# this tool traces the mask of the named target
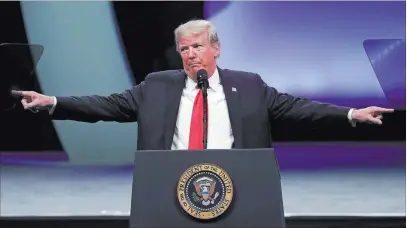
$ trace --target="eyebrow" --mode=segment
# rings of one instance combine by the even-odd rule
[[[195,43],[194,43],[191,45],[189,46],[193,46],[202,45],[201,43],[197,42]],[[186,48],[188,46],[182,45],[184,46],[180,46],[180,49]]]

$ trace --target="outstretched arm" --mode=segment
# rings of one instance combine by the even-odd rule
[[[258,76],[259,83],[262,90],[268,106],[270,120],[274,120],[281,121],[279,120],[299,121],[311,123],[319,122],[324,123],[328,123],[332,121],[342,121],[349,124],[352,111],[354,111],[348,107],[343,107],[309,100],[304,98],[296,97],[286,93],[280,93],[274,88],[269,86]]]
[[[358,122],[362,122],[378,124],[382,124],[382,113],[389,113],[394,111],[393,109],[389,109],[373,106],[362,109],[354,109],[349,107],[339,106],[332,104],[318,102],[303,98],[296,97],[286,93],[280,93],[275,88],[268,86],[258,75],[258,79],[268,105],[269,115],[270,119],[275,120],[284,120],[305,121],[311,123],[317,122],[327,124],[335,122],[336,123],[351,123],[353,127]]]
[[[86,122],[111,121],[120,122],[133,122],[137,121],[137,118],[140,101],[142,97],[142,93],[141,92],[143,83],[139,85],[127,90],[122,93],[115,93],[108,96],[97,96],[99,95],[85,96],[57,97],[55,99],[55,108],[50,112],[53,119],[60,120],[72,120]]]
[[[97,95],[87,96],[51,97],[31,91],[12,91],[16,94],[22,96],[22,103],[25,109],[35,110],[38,109],[49,109],[53,120],[70,120],[93,123],[100,121],[131,122],[137,121],[139,106],[142,99],[143,92],[145,85],[144,81],[142,83],[121,93],[115,93],[108,96],[101,96]]]

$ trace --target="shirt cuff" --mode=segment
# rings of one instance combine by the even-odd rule
[[[356,127],[356,120],[355,122],[352,118],[352,114],[355,109],[351,108],[353,109],[350,109],[347,116],[350,123],[352,127]]]
[[[55,109],[57,102],[57,100],[55,96],[53,96],[53,105],[49,110],[49,114],[52,115]]]

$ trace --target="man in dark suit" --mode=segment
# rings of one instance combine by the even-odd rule
[[[274,88],[267,85],[258,74],[217,68],[216,60],[220,54],[220,43],[215,28],[210,22],[203,20],[193,20],[178,27],[175,31],[175,39],[177,48],[182,58],[184,69],[158,72],[149,74],[143,82],[136,86],[121,93],[112,94],[108,96],[88,96],[54,97],[44,95],[29,91],[13,91],[22,97],[21,101],[25,109],[35,110],[48,109],[54,120],[73,120],[93,123],[99,121],[138,122],[138,150],[189,149],[202,149],[203,126],[202,122],[203,110],[202,91],[197,88],[196,77],[198,70],[205,69],[209,75],[208,102],[208,149],[215,148],[219,149],[238,148],[267,148],[272,146],[271,131],[271,120],[289,120],[328,124],[335,122],[353,125],[357,122],[365,122],[381,124],[382,113],[394,110],[377,107],[370,107],[362,109],[355,109],[317,102],[295,97],[288,94],[280,93]]]

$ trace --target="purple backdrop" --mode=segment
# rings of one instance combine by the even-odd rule
[[[300,1],[292,2],[279,1],[243,2],[225,2],[207,1],[205,5],[205,17],[213,22],[218,29],[222,46],[220,61],[220,68],[237,69],[259,73],[267,83],[284,92],[328,102],[355,107],[363,107],[369,105],[379,105],[405,109],[405,48],[397,48],[399,54],[393,55],[382,55],[382,59],[387,59],[394,64],[382,64],[378,70],[380,75],[372,67],[364,46],[364,41],[375,39],[380,41],[368,42],[370,48],[386,53],[386,42],[380,42],[381,39],[398,39],[405,40],[405,2],[357,2],[343,1],[339,2],[325,1],[304,2]],[[391,97],[391,102],[386,98],[386,94]]]
[[[355,143],[349,142],[345,143],[329,142],[314,142],[310,143],[275,143],[276,155],[278,159],[279,165],[282,170],[303,169],[321,169],[344,168],[401,168],[405,167],[405,143]],[[69,164],[69,159],[65,153],[41,153],[35,154],[29,153],[25,154],[21,153],[3,153],[0,157],[0,164],[23,165],[59,165],[64,166]]]

